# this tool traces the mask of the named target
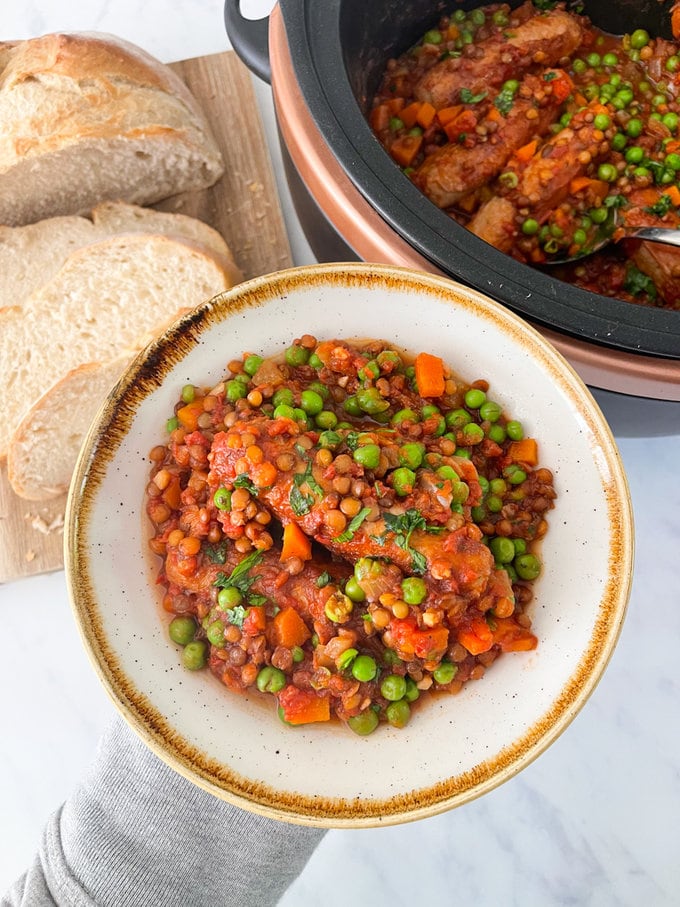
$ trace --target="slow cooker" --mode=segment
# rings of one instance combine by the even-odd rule
[[[285,169],[297,215],[314,254],[320,261],[349,260],[381,261],[442,273],[477,289],[523,316],[556,346],[591,387],[621,395],[675,402],[663,409],[680,430],[680,382],[680,312],[639,305],[581,290],[518,262],[474,236],[431,203],[394,164],[375,138],[365,116],[387,60],[411,46],[441,13],[456,8],[473,9],[480,0],[468,0],[455,4],[438,0],[280,0],[266,19],[248,20],[241,13],[239,0],[227,0],[224,13],[230,44],[254,74],[271,83]],[[670,37],[669,18],[673,0],[584,1],[583,10],[600,29],[619,34],[643,27],[653,34]]]

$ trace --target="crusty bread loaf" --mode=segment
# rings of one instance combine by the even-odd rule
[[[57,496],[67,491],[80,448],[91,423],[102,404],[131,359],[132,354],[124,354],[106,363],[88,363],[70,371],[43,394],[25,415],[11,439],[7,457],[9,482],[19,496],[31,500],[43,500]]]
[[[71,253],[84,246],[117,234],[140,232],[185,237],[211,249],[230,264],[233,282],[241,280],[241,274],[233,261],[229,247],[218,232],[201,221],[181,214],[167,213],[120,202],[104,202],[96,207],[88,217],[80,216],[53,217],[28,225],[17,227],[0,226],[0,309],[6,306],[21,306],[28,296],[51,279]]]
[[[0,309],[0,381],[4,391],[0,401],[0,457],[6,456],[11,436],[24,415],[51,385],[80,365],[93,362],[106,362],[120,355],[121,351],[138,349],[147,339],[149,334],[161,330],[174,315],[191,308],[233,285],[229,262],[201,244],[185,239],[141,233],[120,235],[75,250],[52,279],[28,298],[23,305]]]
[[[0,44],[0,224],[21,225],[53,216],[86,213],[102,200],[119,199],[144,205],[178,193],[212,185],[224,171],[221,156],[204,115],[181,79],[171,69],[140,49],[111,35],[77,34],[52,34],[29,40]]]

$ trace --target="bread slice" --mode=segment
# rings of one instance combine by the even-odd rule
[[[85,213],[103,200],[121,200],[146,205],[178,193],[211,186],[223,173],[223,161],[203,112],[183,82],[172,70],[136,46],[110,35],[82,34],[51,34],[23,41],[0,44],[0,61],[4,64],[0,76],[0,224],[20,225],[59,215]]]
[[[117,357],[122,351],[139,349],[153,333],[160,331],[179,310],[187,310],[232,286],[230,264],[204,246],[186,239],[148,234],[125,234],[86,246],[72,253],[55,276],[26,300],[23,306],[0,309],[0,380],[4,389],[0,402],[0,456],[6,456],[11,436],[23,417],[47,389],[70,371],[85,363],[104,362]]]
[[[40,397],[26,414],[11,439],[7,461],[9,482],[16,494],[28,500],[44,500],[58,496],[68,490],[79,451],[86,434],[100,407],[132,358],[132,354],[124,354],[105,363],[88,363],[70,371]]]
[[[218,232],[200,220],[180,214],[162,212],[121,202],[105,202],[96,206],[89,216],[70,216],[49,218],[36,223],[18,227],[0,226],[0,309],[5,306],[21,306],[27,297],[51,279],[71,253],[84,246],[117,234],[140,232],[185,237],[207,247],[229,262],[233,281],[238,282],[242,277],[232,258],[229,248]]]

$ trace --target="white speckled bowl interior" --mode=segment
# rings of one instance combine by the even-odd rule
[[[103,407],[84,445],[71,488],[67,518],[66,568],[72,602],[84,643],[102,682],[132,727],[171,766],[217,796],[274,818],[327,826],[363,826],[395,823],[423,817],[460,805],[515,775],[563,732],[590,695],[611,656],[625,615],[633,567],[633,528],[627,484],[614,440],[589,391],[557,352],[516,316],[477,293],[443,278],[392,267],[351,263],[297,268],[249,281],[203,305],[176,324],[134,361]],[[184,383],[208,385],[221,379],[228,362],[245,351],[276,354],[305,332],[321,338],[380,337],[415,353],[424,349],[443,357],[463,378],[490,380],[491,394],[539,440],[540,462],[553,470],[558,496],[542,551],[544,566],[530,614],[540,642],[535,652],[503,655],[481,680],[467,684],[458,696],[438,696],[418,710],[405,730],[384,726],[367,738],[358,737],[339,723],[290,728],[279,722],[270,698],[232,694],[207,672],[188,673],[168,637],[155,578],[160,563],[147,549],[151,530],[143,511],[151,447],[164,441],[164,426]]]

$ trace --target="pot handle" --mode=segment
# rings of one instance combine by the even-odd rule
[[[224,13],[224,18],[227,34],[233,48],[239,57],[254,74],[266,82],[271,84],[271,69],[268,44],[269,16],[257,20],[247,19],[240,14],[240,0],[225,0]]]

